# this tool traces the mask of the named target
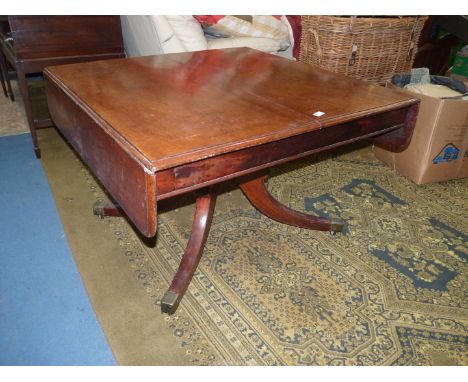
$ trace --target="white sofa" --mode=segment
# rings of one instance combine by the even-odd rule
[[[218,49],[234,47],[248,47],[275,54],[292,59],[292,47],[294,43],[291,30],[286,18],[282,18],[282,22],[286,23],[290,32],[290,40],[285,43],[275,39],[258,37],[235,37],[211,39],[206,37],[201,26],[197,20],[191,16],[165,16],[154,15],[150,16],[121,16],[121,21],[123,37],[126,54],[130,57],[171,53],[212,49]]]

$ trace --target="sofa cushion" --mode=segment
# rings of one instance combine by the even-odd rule
[[[122,33],[126,55],[130,57],[152,55],[163,53],[163,48],[160,42],[158,32],[151,16],[121,15],[121,21]]]
[[[245,16],[234,16],[230,15],[220,16],[208,16],[194,16],[203,26],[206,34],[211,34],[217,37],[256,37],[276,39],[281,41],[283,46],[289,46],[290,41],[288,24],[287,20],[283,22],[282,16],[261,15]]]
[[[164,16],[169,24],[172,28],[175,34],[184,47],[186,51],[190,51],[207,50],[207,42],[203,32],[203,30],[199,22],[189,15],[167,15],[169,16]]]
[[[158,36],[159,41],[162,48],[162,54],[182,52],[186,51],[185,47],[176,34],[173,28],[169,23],[166,16],[158,15],[150,16],[154,27]]]

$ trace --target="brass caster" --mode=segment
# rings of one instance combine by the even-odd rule
[[[161,301],[161,312],[166,314],[171,315],[176,311],[183,296],[175,292],[171,291],[167,291],[163,297]]]

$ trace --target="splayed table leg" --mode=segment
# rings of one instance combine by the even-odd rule
[[[265,215],[272,219],[282,223],[302,228],[334,232],[342,232],[345,224],[341,219],[319,217],[302,213],[291,209],[280,203],[270,194],[266,186],[267,181],[269,177],[268,173],[239,182],[239,186],[253,206]]]
[[[187,289],[200,261],[204,246],[209,233],[215,205],[216,198],[216,194],[209,190],[205,190],[198,193],[196,201],[196,208],[190,237],[186,248],[178,269],[167,292],[166,292],[161,301],[161,311],[164,313],[173,314],[176,310]]]

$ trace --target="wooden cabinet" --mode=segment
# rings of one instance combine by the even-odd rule
[[[52,125],[50,118],[43,119],[33,116],[27,81],[27,75],[33,73],[41,73],[45,67],[55,65],[115,58],[124,57],[124,50],[119,16],[8,16],[8,21],[11,37],[0,31],[3,77],[5,77],[5,65],[7,60],[16,69],[20,91],[23,98],[36,156],[40,159],[40,151],[37,140],[36,128]]]

